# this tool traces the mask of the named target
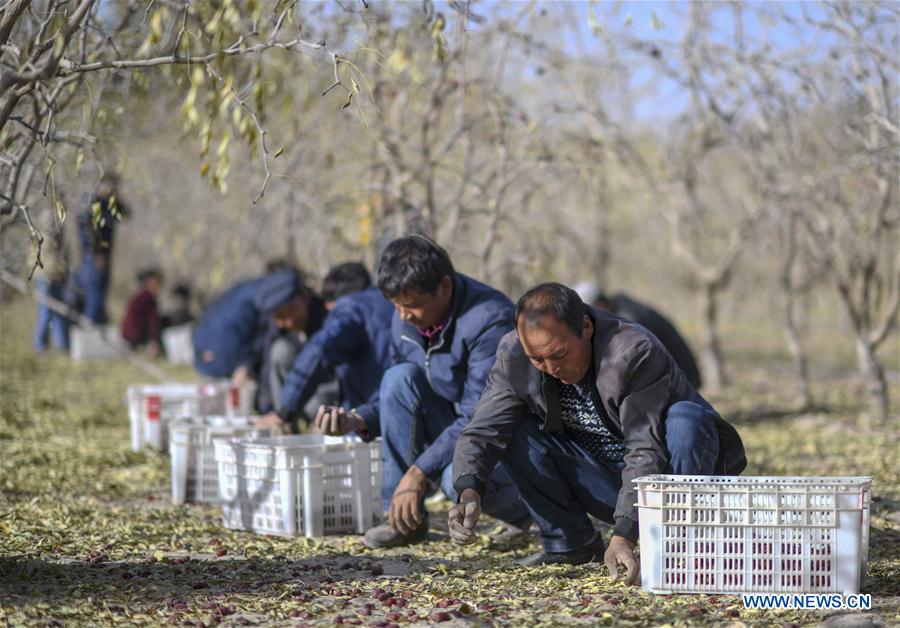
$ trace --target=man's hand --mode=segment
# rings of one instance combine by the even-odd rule
[[[366,425],[364,420],[360,416],[353,412],[349,412],[340,407],[324,405],[320,405],[313,423],[314,430],[324,435],[339,436],[347,434],[351,432],[365,429]]]
[[[291,430],[289,424],[282,420],[276,413],[272,412],[257,419],[254,423],[256,427],[265,428],[271,428],[284,434],[290,434]]]
[[[233,371],[231,378],[231,384],[234,386],[241,386],[246,383],[249,376],[249,372],[247,366],[239,366]]]
[[[150,359],[155,359],[162,354],[162,350],[160,345],[157,341],[153,340],[148,343],[147,348],[147,354]]]
[[[459,544],[472,544],[477,537],[473,530],[482,512],[481,497],[476,490],[467,487],[460,496],[459,503],[450,510],[448,516],[449,532],[452,540]]]
[[[640,564],[634,553],[635,544],[623,537],[614,535],[611,540],[604,556],[604,561],[609,571],[612,580],[616,580],[620,577],[618,566],[620,564],[624,566],[626,570],[624,577],[625,584],[630,585],[637,583],[640,575]]]
[[[406,472],[395,490],[388,515],[389,523],[393,529],[403,534],[408,534],[417,528],[423,520],[423,514],[420,510],[419,503],[427,484],[427,478],[417,466],[413,465]]]

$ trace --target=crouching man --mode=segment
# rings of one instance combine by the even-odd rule
[[[688,382],[684,374],[658,340],[643,328],[605,312],[588,308],[572,289],[550,282],[531,289],[516,303],[516,329],[502,339],[486,387],[472,419],[460,435],[453,458],[454,485],[460,499],[449,515],[451,538],[460,543],[472,542],[487,478],[498,461],[514,482],[540,531],[543,551],[519,562],[524,565],[591,562],[601,555],[615,580],[619,564],[626,568],[625,582],[638,583],[639,565],[634,550],[639,534],[634,478],[659,473],[686,475],[739,474],[747,464],[739,435]],[[614,532],[608,549],[587,514],[614,523]]]
[[[332,412],[317,417],[317,427],[329,435],[356,431],[366,438],[383,437],[382,505],[389,521],[369,529],[362,540],[369,548],[387,548],[411,544],[426,539],[429,524],[424,505],[429,480],[440,483],[450,500],[457,501],[452,482],[452,461],[456,440],[478,402],[501,339],[513,327],[513,305],[503,294],[456,271],[446,251],[429,239],[416,235],[394,240],[385,249],[378,266],[378,288],[395,306],[392,322],[393,363],[381,380],[378,403],[369,403],[366,411]],[[484,472],[481,488],[486,512],[507,524],[506,537],[526,531],[531,522],[512,481],[499,469]]]

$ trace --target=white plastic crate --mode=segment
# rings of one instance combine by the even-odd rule
[[[165,352],[165,356],[168,362],[175,364],[192,364],[194,359],[194,350],[192,340],[193,325],[189,323],[183,325],[168,327],[162,330],[162,342]]]
[[[140,451],[145,445],[163,451],[168,449],[169,422],[179,418],[209,415],[244,416],[251,414],[256,386],[252,380],[240,387],[232,387],[228,379],[218,382],[196,383],[140,384],[128,386],[126,394],[131,432],[132,451]]]
[[[295,435],[251,440],[235,439],[214,441],[224,525],[229,528],[283,536],[303,535],[313,537],[342,532],[362,533],[381,519],[380,493],[381,483],[381,447],[379,441],[366,443],[354,436],[330,437],[319,435]]]
[[[214,439],[239,437],[258,438],[271,436],[270,428],[257,428],[252,424],[256,417],[206,416],[187,420],[177,420],[170,424],[170,449],[172,473],[172,501],[177,505],[187,502],[214,503],[219,501],[218,469],[215,460],[213,443]]]
[[[858,593],[865,583],[867,566],[871,477],[741,477],[652,475],[636,479],[641,547],[641,573],[643,589],[658,593],[683,592],[690,593]]]
[[[80,362],[98,360],[115,360],[122,359],[129,349],[118,328],[114,326],[87,328],[72,326],[70,333],[70,356],[74,362]]]

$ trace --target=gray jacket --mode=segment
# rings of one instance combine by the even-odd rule
[[[588,308],[593,324],[593,372],[595,376],[594,404],[610,433],[623,440],[626,450],[621,488],[615,510],[615,534],[635,541],[638,535],[635,478],[664,472],[668,465],[665,435],[666,410],[676,402],[686,400],[704,402],[658,339],[641,327],[608,313]],[[514,330],[504,336],[498,348],[496,360],[472,419],[460,436],[453,455],[454,485],[459,495],[465,488],[473,488],[484,496],[487,478],[498,461],[502,458],[519,422],[529,413],[537,416],[545,433],[564,433],[556,380],[535,368],[526,356]],[[746,466],[743,444],[736,429],[716,415],[720,446],[716,474],[738,475]]]

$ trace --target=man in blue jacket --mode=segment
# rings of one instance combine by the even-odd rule
[[[512,304],[503,294],[455,271],[446,251],[422,235],[397,239],[386,247],[378,266],[378,288],[396,307],[392,323],[393,366],[386,372],[381,382],[379,403],[354,412],[334,412],[318,417],[317,425],[324,433],[339,434],[355,430],[366,438],[383,437],[382,503],[389,522],[368,530],[363,543],[372,548],[394,547],[424,540],[429,529],[424,503],[428,480],[439,481],[446,495],[455,502],[451,464],[457,439],[471,416],[492,366],[500,338],[513,328],[514,312]],[[499,466],[490,477],[484,502],[485,511],[521,531],[531,523],[515,487]]]
[[[362,264],[352,262],[339,265],[329,271],[323,282],[322,294],[328,314],[321,329],[303,346],[285,379],[280,398],[276,402],[274,412],[261,418],[257,425],[282,427],[283,432],[310,413],[303,409],[317,397],[316,391],[337,373],[341,406],[346,410],[354,408],[357,413],[367,416],[371,412],[367,407],[378,404],[378,391],[383,373],[391,364],[390,338],[393,307],[371,283],[369,273]],[[320,415],[337,411],[333,405],[322,405],[316,408]]]
[[[241,282],[216,299],[204,312],[194,331],[195,368],[201,373],[213,377],[231,377],[236,384],[263,371],[264,360],[274,360],[269,345],[275,336],[274,329],[310,335],[320,328],[325,314],[324,303],[307,288],[297,270],[287,269],[275,272],[258,279]],[[260,379],[260,393],[268,393],[269,382]],[[296,354],[285,357],[292,362]]]

